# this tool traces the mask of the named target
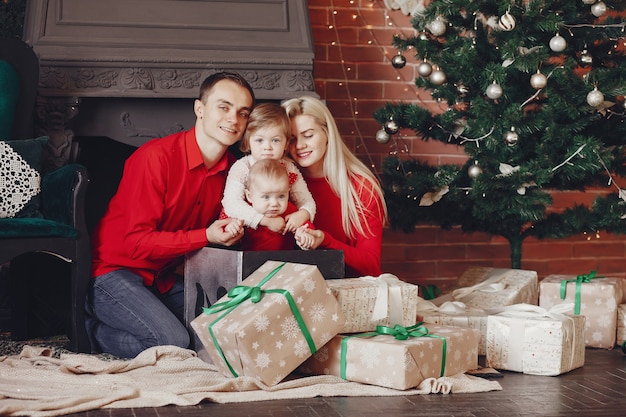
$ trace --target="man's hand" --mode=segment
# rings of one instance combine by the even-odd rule
[[[209,243],[226,246],[230,246],[237,242],[243,235],[244,231],[243,220],[233,219],[227,219],[217,220],[206,229],[206,236]]]
[[[301,209],[296,212],[290,214],[286,216],[286,224],[285,229],[283,233],[290,232],[295,233],[298,228],[302,226],[305,222],[310,221],[310,214],[307,210]]]

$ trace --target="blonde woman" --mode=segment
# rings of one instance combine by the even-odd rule
[[[309,234],[314,237],[313,242],[307,249],[323,248],[343,251],[346,267],[346,277],[377,276],[381,273],[381,256],[383,227],[387,217],[387,210],[382,189],[378,181],[371,171],[347,148],[340,135],[334,118],[324,103],[315,97],[306,96],[285,101],[283,105],[291,121],[291,131],[293,138],[289,145],[288,152],[298,166],[317,205],[315,224],[317,230],[308,230]]]

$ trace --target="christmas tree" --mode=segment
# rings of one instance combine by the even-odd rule
[[[375,137],[381,144],[396,138],[400,129],[411,129],[424,141],[433,140],[460,145],[468,156],[465,166],[448,165],[432,166],[420,161],[396,155],[387,157],[383,165],[384,183],[392,228],[409,232],[420,222],[435,223],[445,228],[460,226],[466,232],[479,231],[506,238],[511,246],[511,268],[521,268],[523,240],[531,235],[539,239],[564,237],[603,230],[626,234],[626,191],[619,187],[620,178],[626,171],[624,148],[626,144],[625,102],[626,80],[624,1],[568,0],[432,0],[424,7],[416,7],[412,21],[416,36],[408,37],[394,36],[392,43],[399,53],[391,62],[398,69],[408,62],[405,54],[414,54],[417,73],[416,86],[429,91],[446,108],[437,114],[411,103],[389,103],[375,112],[374,117],[383,127]],[[583,190],[591,188],[608,188],[592,205],[576,204],[563,210],[553,209],[551,190]]]

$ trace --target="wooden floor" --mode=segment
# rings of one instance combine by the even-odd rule
[[[147,417],[187,417],[198,416],[241,417],[250,416],[287,417],[382,417],[386,415],[395,417],[414,416],[545,416],[626,416],[626,357],[620,348],[609,351],[597,349],[587,349],[585,367],[557,377],[534,376],[502,371],[503,377],[498,379],[504,390],[477,394],[420,395],[400,397],[336,397],[229,404],[204,403],[196,406],[186,407],[171,406],[158,408],[115,409],[92,411],[72,415],[78,417],[120,417],[124,416]]]

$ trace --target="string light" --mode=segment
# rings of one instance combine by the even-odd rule
[[[337,19],[341,11],[335,8],[335,2],[331,1],[330,5],[332,10],[330,14],[330,21],[327,21],[328,30],[332,30],[337,40],[330,42],[330,45],[336,47],[338,53],[344,80],[338,82],[338,86],[344,87],[348,97],[348,104],[354,130],[351,132],[356,136],[357,142],[356,149],[361,149],[367,158],[372,169],[376,174],[376,166],[364,140],[357,119],[359,115],[358,104],[358,98],[353,96],[351,90],[349,73],[354,72],[352,66],[346,63],[338,29]],[[390,54],[387,47],[379,44],[376,36],[373,31],[375,26],[369,23],[361,12],[363,7],[357,6],[350,10],[352,20],[361,23],[361,27],[367,30],[368,36],[366,43],[368,45],[376,45],[383,53],[387,61],[391,61],[390,55],[396,55],[397,53]],[[408,153],[409,147],[399,133],[398,135],[394,135],[392,145],[394,149],[389,154]],[[387,10],[381,0],[375,0],[368,6],[371,8],[378,7],[385,11],[385,27],[399,27],[387,12]],[[417,91],[417,87],[414,86],[414,94],[418,102],[424,103]],[[401,72],[397,70],[395,79],[399,82],[403,80]],[[406,92],[411,84],[407,81]],[[355,1],[351,0],[349,3],[354,6]],[[401,144],[395,136],[400,136]]]

